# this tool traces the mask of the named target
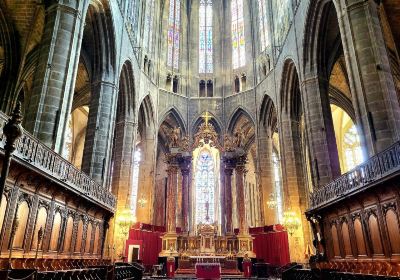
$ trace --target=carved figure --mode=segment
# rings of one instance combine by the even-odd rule
[[[170,148],[174,148],[179,147],[179,140],[181,132],[180,127],[175,127],[170,129],[168,128],[164,128],[165,133],[168,138],[168,145]]]
[[[246,138],[245,134],[242,129],[239,128],[235,133],[235,135],[234,133],[236,147],[243,147],[245,140],[245,136]]]
[[[227,152],[233,152],[235,149],[236,143],[235,139],[231,136],[227,134],[225,134],[224,137],[224,150]]]

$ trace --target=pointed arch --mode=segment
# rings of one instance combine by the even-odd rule
[[[139,133],[145,132],[146,128],[150,128],[154,129],[155,122],[154,109],[150,94],[149,94],[144,97],[140,103],[138,115]]]
[[[89,6],[86,15],[86,25],[87,27],[84,32],[84,39],[82,43],[82,49],[89,49],[93,50],[91,56],[93,72],[94,76],[101,77],[104,75],[113,75],[115,70],[116,63],[115,38],[115,29],[113,23],[111,9],[107,1],[103,0],[92,0]]]
[[[128,60],[123,64],[120,75],[119,88],[117,107],[117,123],[121,118],[130,119],[133,121],[136,104],[136,98],[135,81],[134,77],[132,64],[130,60]]]
[[[292,119],[299,121],[303,111],[302,106],[302,101],[300,89],[299,78],[296,66],[292,59],[287,59],[284,64],[281,83],[280,104],[281,112],[287,114]]]
[[[245,116],[247,118],[251,121],[253,126],[254,126],[255,122],[253,118],[249,112],[244,108],[242,106],[238,106],[231,115],[228,122],[228,132],[233,132],[233,130],[235,127],[235,125],[238,120],[241,116]]]
[[[276,130],[277,122],[277,114],[275,106],[273,101],[270,96],[269,96],[265,94],[262,101],[260,109],[260,116],[259,118],[261,126],[265,128],[270,128],[272,132]]]
[[[160,119],[161,120],[159,123],[159,130],[161,126],[168,118],[171,118],[174,122],[175,124],[181,128],[181,131],[182,135],[186,135],[187,133],[187,128],[181,113],[179,111],[175,106],[172,106],[164,113]]]
[[[201,117],[207,112],[205,111],[203,111],[194,118],[191,125],[191,131],[193,135],[197,132],[199,127],[204,121],[205,120]],[[209,122],[214,126],[216,132],[222,137],[222,128],[223,126],[220,120],[211,112],[208,113],[211,114],[212,117]]]

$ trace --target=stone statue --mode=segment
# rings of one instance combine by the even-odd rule
[[[235,150],[236,146],[235,139],[231,136],[227,134],[225,134],[224,137],[224,150],[227,152],[233,152]]]
[[[168,144],[169,148],[175,148],[179,147],[179,140],[181,133],[180,127],[175,127],[173,128],[164,128],[165,133],[168,138]]]
[[[246,135],[245,134],[241,128],[239,128],[235,133],[234,135],[235,139],[235,143],[236,147],[240,148],[244,146],[245,139]]]

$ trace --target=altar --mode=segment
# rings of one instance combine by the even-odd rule
[[[221,266],[219,262],[217,263],[197,263],[195,267],[195,274],[197,279],[220,279],[221,277]]]

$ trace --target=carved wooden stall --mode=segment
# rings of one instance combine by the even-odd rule
[[[311,199],[311,207],[306,214],[313,228],[316,250],[316,267],[335,269],[343,271],[380,275],[391,275],[400,276],[400,225],[399,221],[400,213],[400,141],[372,158],[361,165],[313,193]]]
[[[17,146],[11,166],[0,208],[0,260],[8,260],[11,247],[13,264],[18,263],[17,259],[26,260],[34,258],[45,260],[64,258],[65,259],[99,259],[110,252],[104,247],[109,218],[113,215],[115,204],[115,197],[107,190],[28,133],[24,132]],[[3,161],[5,137],[1,133],[7,118],[0,112],[0,167]]]

